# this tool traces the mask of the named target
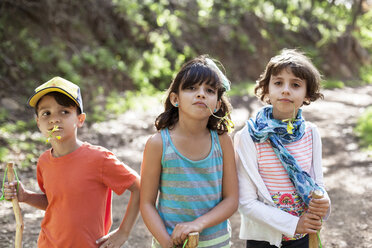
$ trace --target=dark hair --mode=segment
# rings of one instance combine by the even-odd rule
[[[310,102],[303,101],[305,105],[309,105],[311,101],[314,101],[320,98],[323,98],[323,94],[320,92],[320,88],[321,76],[319,72],[313,64],[309,58],[302,53],[294,49],[283,49],[280,54],[272,58],[267,65],[264,72],[260,76],[258,80],[255,88],[255,92],[256,96],[260,98],[262,102],[265,101],[265,97],[269,92],[269,84],[271,75],[277,76],[283,69],[289,68],[293,74],[297,77],[306,81],[306,95],[310,100]]]
[[[211,59],[206,55],[202,55],[185,63],[175,77],[167,91],[167,97],[164,105],[165,109],[155,120],[155,125],[158,130],[166,128],[173,128],[179,119],[178,108],[173,106],[170,100],[170,96],[172,92],[179,94],[180,85],[182,90],[196,84],[202,85],[200,84],[206,83],[217,90],[217,96],[221,103],[221,107],[214,115],[221,117],[227,116],[225,118],[231,119],[229,114],[232,109],[231,105],[224,93],[226,90],[223,85],[218,71],[208,63],[205,59]],[[211,115],[207,124],[207,128],[211,130],[217,130],[218,135],[228,131],[227,127],[229,121],[225,119],[221,120]],[[217,61],[220,65],[222,64]]]
[[[77,104],[76,104],[74,100],[64,94],[59,92],[54,91],[46,94],[39,99],[35,106],[35,112],[37,116],[38,114],[38,105],[41,99],[46,96],[50,96],[54,98],[58,104],[67,107],[76,107],[77,116],[81,114],[81,111]]]

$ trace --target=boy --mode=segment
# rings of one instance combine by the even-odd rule
[[[86,116],[83,110],[82,98],[78,86],[60,77],[56,77],[36,88],[33,96],[29,99],[28,104],[35,108],[37,125],[42,134],[50,141],[52,148],[43,153],[39,158],[37,165],[37,180],[42,193],[36,193],[25,189],[20,182],[17,194],[16,187],[17,181],[5,185],[4,197],[8,200],[18,195],[18,200],[45,211],[45,215],[41,225],[41,230],[38,240],[38,247],[99,247],[119,247],[126,241],[139,213],[139,177],[136,172],[122,163],[107,149],[80,141],[77,136],[77,129],[83,126]],[[128,188],[131,192],[131,197],[123,220],[119,228],[107,234],[111,226],[111,205],[112,195],[111,190],[120,195]]]

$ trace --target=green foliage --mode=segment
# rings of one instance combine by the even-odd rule
[[[4,108],[0,108],[0,123],[2,123],[6,121],[9,115],[9,112]]]
[[[372,84],[372,64],[370,65],[366,65],[361,67],[360,70],[360,76],[364,83],[368,84]]]
[[[324,80],[322,83],[322,88],[327,89],[341,88],[345,87],[345,86],[344,82],[340,81],[341,80],[337,80],[327,79],[329,80]]]
[[[237,84],[232,84],[230,92],[228,92],[228,95],[233,96],[243,96],[245,95],[254,96],[254,89],[256,85],[254,82],[248,81],[250,82],[244,82]]]
[[[9,149],[5,147],[0,147],[0,161],[1,163],[6,162],[7,162],[8,159]]]
[[[372,24],[372,10],[369,10],[368,12],[363,15],[357,20],[357,24],[358,28],[353,33],[355,37],[357,37],[358,40],[364,48],[368,49],[368,50],[371,55],[372,51],[372,28],[371,30]]]
[[[33,164],[37,161],[38,153],[37,147],[42,141],[36,138],[30,130],[36,130],[36,124],[34,120],[27,122],[19,120],[15,123],[8,122],[0,126],[0,140],[7,145],[0,147],[0,162],[6,162],[10,160],[21,159],[21,166],[26,167]],[[13,158],[14,154],[16,154],[17,158]]]
[[[88,113],[86,121],[89,123],[100,122],[113,118],[115,118],[119,115],[129,110],[147,110],[156,105],[160,102],[163,96],[163,92],[156,89],[150,85],[149,87],[144,87],[139,90],[135,91],[127,91],[123,92],[111,91],[109,95],[103,98],[103,88],[101,87],[99,88],[98,93],[93,100],[95,104],[92,111]]]
[[[116,116],[125,112],[131,109],[136,110],[146,110],[150,109],[160,101],[163,94],[161,92],[154,89],[143,88],[141,91],[127,91],[123,93],[118,93],[113,91],[107,98],[106,106],[106,110],[113,118],[112,114]]]
[[[362,145],[367,148],[372,150],[372,107],[368,107],[360,117],[358,120],[357,125],[355,128],[355,130],[360,139]]]
[[[8,122],[0,126],[0,131],[6,133],[15,133],[24,132],[30,130],[35,129],[36,125],[36,123],[34,119],[31,120],[27,122],[20,120],[16,121],[16,123],[14,123]]]

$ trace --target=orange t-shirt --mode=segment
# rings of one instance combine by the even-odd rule
[[[38,160],[37,169],[37,178],[40,189],[45,193],[48,200],[48,206],[41,224],[41,230],[38,241],[38,247],[98,247],[95,242],[98,239],[108,233],[112,223],[111,216],[111,202],[112,198],[111,189],[116,193],[120,195],[129,187],[131,186],[136,178],[135,172],[117,159],[115,155],[105,148],[85,143],[73,152],[64,156],[56,158],[52,156],[51,149],[43,153]]]

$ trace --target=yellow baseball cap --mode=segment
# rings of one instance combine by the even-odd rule
[[[35,89],[35,93],[30,97],[28,101],[28,105],[32,107],[35,107],[37,103],[40,99],[42,97],[46,94],[52,92],[59,92],[64,94],[72,99],[77,105],[80,109],[83,114],[83,106],[81,94],[80,89],[77,85],[63,78],[59,77],[55,77],[41,85]]]

